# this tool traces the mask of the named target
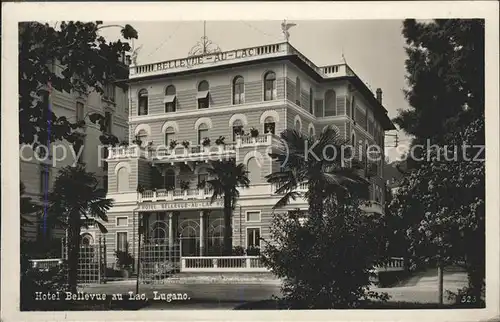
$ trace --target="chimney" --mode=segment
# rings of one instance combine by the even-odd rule
[[[125,64],[125,51],[122,51],[121,54],[121,60],[120,58],[121,62],[121,63]]]
[[[132,65],[131,64],[131,57],[130,55],[126,55],[125,60],[125,64],[128,66]]]
[[[378,103],[382,104],[382,92],[381,88],[377,88],[376,93],[376,99],[380,102]]]

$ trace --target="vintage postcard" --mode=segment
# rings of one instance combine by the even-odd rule
[[[499,319],[499,134],[498,73],[499,43],[497,2],[447,2],[231,3],[4,3],[2,25],[2,320],[8,321],[55,320],[265,320],[269,321],[364,320],[422,320],[459,321]]]

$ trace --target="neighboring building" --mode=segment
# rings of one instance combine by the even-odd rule
[[[406,161],[395,161],[391,163],[386,163],[384,169],[384,177],[386,181],[386,185],[390,190],[392,195],[397,194],[399,188],[402,180],[404,176],[404,173],[407,167]]]
[[[248,166],[251,188],[243,189],[233,216],[233,246],[260,247],[260,237],[269,237],[272,208],[280,198],[266,181],[264,177],[280,167],[266,156],[277,134],[287,128],[294,128],[307,134],[319,134],[326,125],[335,125],[344,138],[364,147],[375,143],[384,151],[384,131],[394,128],[382,103],[382,91],[377,91],[377,98],[345,63],[320,67],[315,65],[287,42],[130,67],[129,86],[130,99],[129,130],[129,146],[112,148],[108,160],[108,197],[115,199],[115,205],[108,213],[106,241],[108,263],[115,263],[115,250],[123,250],[130,245],[132,254],[137,254],[139,224],[144,227],[145,242],[151,237],[167,246],[181,241],[183,255],[215,254],[220,248],[224,229],[222,204],[218,202],[210,203],[211,192],[200,183],[208,178],[207,169],[209,159],[232,157]],[[384,199],[383,158],[375,166],[375,176],[371,178],[370,197],[377,202],[371,211],[382,211]],[[242,129],[247,134],[252,126],[261,133],[256,139],[236,134]],[[295,200],[287,209],[307,209],[306,200]],[[211,138],[210,154],[198,143],[206,137]],[[215,141],[221,136],[225,137],[226,146],[216,146]],[[173,152],[169,147],[171,140],[176,140],[180,148]],[[85,232],[85,238],[95,238],[96,231]],[[186,153],[180,144],[189,140],[190,145]],[[146,189],[141,193],[137,192],[138,187]]]
[[[83,119],[86,121],[86,125],[82,130],[86,135],[82,153],[79,159],[74,156],[68,142],[64,141],[52,142],[48,150],[49,154],[45,156],[37,156],[29,146],[21,147],[20,153],[22,157],[20,161],[20,179],[26,187],[26,196],[32,198],[36,202],[42,203],[46,193],[52,189],[56,177],[60,169],[76,162],[84,163],[88,172],[94,172],[102,183],[103,187],[107,187],[107,163],[102,161],[104,153],[99,137],[102,133],[97,125],[90,122],[87,115],[93,113],[99,113],[109,119],[107,132],[114,135],[120,140],[128,140],[128,95],[126,86],[116,86],[113,82],[105,85],[105,94],[101,95],[95,91],[88,94],[70,93],[54,91],[49,95],[47,104],[51,104],[51,108],[58,117],[65,116],[72,122]],[[31,239],[42,236],[42,225],[28,225],[24,228],[26,238]],[[64,236],[64,232],[59,229],[48,233],[54,237]],[[62,148],[58,148],[55,156],[52,150],[55,146],[66,147],[66,156]],[[55,73],[61,73],[62,67],[55,64],[53,68]],[[36,218],[31,218],[31,222],[37,222]],[[123,63],[123,69],[128,67]]]

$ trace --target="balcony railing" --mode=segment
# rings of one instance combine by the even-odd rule
[[[154,160],[167,162],[182,161],[197,160],[215,158],[236,156],[236,144],[226,144],[224,145],[205,146],[197,145],[185,147],[180,145],[173,149],[152,148],[152,157]]]
[[[171,190],[162,189],[154,190],[147,190],[139,195],[140,201],[154,201],[152,202],[161,201],[191,200],[195,199],[198,200],[208,199],[212,197],[213,191],[207,187],[203,189],[193,189],[183,190],[179,189]]]
[[[384,271],[388,272],[389,271],[403,271],[404,269],[404,258],[398,257],[392,257],[388,263],[384,265],[375,266],[375,270],[378,272]]]
[[[259,256],[228,256],[208,257],[202,256],[204,257],[181,257],[181,272],[265,272],[270,271],[262,265]]]
[[[125,146],[109,147],[108,150],[108,155],[107,159],[109,160],[113,159],[132,158],[147,157],[149,156],[149,152],[146,148],[138,146],[139,145],[133,145],[131,146]]]

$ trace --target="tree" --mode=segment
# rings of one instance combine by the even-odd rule
[[[21,181],[20,183],[20,212],[21,218],[20,222],[21,236],[23,236],[24,232],[25,232],[24,227],[29,224],[34,224],[31,220],[26,218],[27,216],[35,214],[40,211],[40,206],[35,203],[34,203],[30,197],[24,196],[25,192],[25,186]]]
[[[412,109],[404,111],[394,120],[404,131],[415,137],[413,144],[425,144],[427,139],[439,148],[423,149],[408,160],[410,170],[402,182],[397,195],[389,207],[404,221],[404,230],[410,245],[411,258],[415,267],[431,264],[439,267],[450,264],[464,265],[468,271],[470,291],[476,298],[480,296],[484,278],[484,200],[484,161],[472,159],[478,151],[465,147],[466,143],[484,147],[484,21],[479,19],[456,19],[436,20],[431,23],[418,23],[412,19],[404,21],[403,32],[408,45],[406,66],[409,89],[405,92]]]
[[[76,291],[78,266],[80,243],[80,233],[82,227],[88,227],[88,222],[91,221],[95,223],[103,233],[107,232],[106,228],[99,220],[107,221],[106,211],[110,209],[113,204],[113,200],[105,198],[105,191],[99,188],[99,182],[95,175],[86,171],[84,165],[78,165],[75,167],[68,166],[60,170],[54,184],[53,191],[49,194],[48,219],[50,224],[58,222],[67,227],[68,238],[67,242],[68,248],[68,283],[74,292]]]
[[[56,28],[37,22],[20,22],[19,27],[19,126],[20,130],[19,139],[21,144],[32,144],[35,149],[38,145],[64,139],[72,144],[81,142],[82,136],[78,129],[85,126],[85,121],[78,122],[64,116],[56,115],[48,103],[51,88],[63,92],[70,93],[77,92],[85,94],[92,91],[103,94],[103,87],[106,83],[128,78],[128,69],[121,61],[122,54],[130,50],[129,44],[119,40],[115,42],[107,42],[103,37],[98,35],[99,30],[110,26],[102,25],[102,21],[84,23],[82,22],[62,22]],[[98,125],[104,133],[105,124],[105,117],[97,113],[90,113],[88,119],[93,123]],[[137,33],[129,24],[122,27],[122,36],[126,39],[137,39]],[[102,134],[101,139],[103,144],[118,144],[116,137]]]
[[[479,299],[483,288],[485,272],[485,180],[484,151],[480,148],[472,148],[461,144],[465,142],[472,146],[484,140],[484,118],[479,118],[464,129],[459,128],[450,144],[459,150],[446,152],[445,148],[433,152],[430,162],[422,162],[419,167],[408,174],[403,180],[400,188],[389,208],[405,222],[405,230],[409,245],[410,258],[414,267],[435,264],[439,266],[452,265],[462,266],[467,270],[469,281],[469,293]],[[460,156],[456,160],[448,161],[444,157]]]
[[[346,159],[351,157],[347,148],[347,142],[341,138],[335,129],[328,126],[317,139],[294,130],[287,129],[281,133],[281,144],[276,145],[275,149],[269,156],[280,163],[280,170],[272,173],[266,177],[268,182],[276,186],[276,193],[284,195],[275,206],[276,209],[287,205],[290,201],[302,196],[307,198],[311,215],[316,222],[320,224],[323,211],[323,202],[332,195],[336,195],[340,199],[354,196],[368,198],[368,181],[360,176],[360,164],[356,159],[352,159],[350,167],[346,166]],[[307,192],[303,193],[296,191],[301,183],[307,183]],[[344,155],[341,154],[344,149]]]
[[[272,242],[266,242],[262,256],[263,264],[271,269],[273,273],[284,280],[282,288],[283,300],[288,308],[307,309],[355,308],[360,306],[370,299],[387,300],[389,296],[370,291],[372,271],[375,264],[383,262],[384,258],[379,249],[380,229],[381,215],[364,213],[360,208],[360,200],[356,198],[346,198],[338,199],[334,196],[330,196],[324,201],[323,213],[319,215],[312,213],[313,217],[324,217],[323,225],[317,225],[311,220],[301,221],[302,211],[292,211],[287,214],[275,214],[270,231]]]
[[[208,174],[214,178],[209,180],[206,183],[213,189],[212,202],[221,197],[224,199],[224,221],[223,252],[226,256],[231,255],[232,247],[232,216],[239,194],[238,188],[241,187],[245,188],[249,187],[250,181],[248,177],[248,173],[243,164],[236,164],[234,159],[213,162],[211,168],[208,168]]]
[[[400,128],[415,138],[416,143],[424,143],[427,138],[438,144],[453,130],[457,123],[466,124],[484,113],[484,20],[478,19],[446,19],[436,20],[432,23],[418,23],[412,19],[406,19],[403,25],[403,34],[406,39],[407,46],[406,50],[408,57],[406,61],[407,79],[409,89],[405,91],[406,97],[411,106],[409,110],[401,111],[394,121]]]

